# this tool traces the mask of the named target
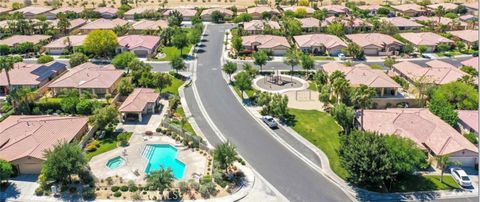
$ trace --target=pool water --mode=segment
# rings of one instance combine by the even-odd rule
[[[176,159],[177,153],[177,149],[171,145],[165,144],[150,144],[145,147],[143,154],[143,156],[149,161],[144,172],[148,174],[152,171],[159,170],[163,167],[164,168],[171,168],[176,179],[182,179],[184,174],[185,168],[185,164],[182,162]]]
[[[111,159],[107,162],[106,166],[110,169],[115,169],[121,166],[125,163],[125,161],[122,157],[118,156],[116,157]]]

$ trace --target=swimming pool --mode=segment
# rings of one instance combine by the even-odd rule
[[[106,165],[109,169],[113,169],[112,170],[117,168],[121,166],[125,163],[125,161],[122,157],[118,156],[109,160],[108,161]]]
[[[147,144],[143,152],[143,156],[149,161],[144,172],[148,174],[152,171],[158,170],[163,167],[164,168],[171,168],[176,179],[182,179],[184,174],[185,168],[185,164],[182,162],[176,159],[177,153],[177,149],[171,145],[165,144]]]

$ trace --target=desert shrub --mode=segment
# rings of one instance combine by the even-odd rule
[[[95,190],[92,188],[87,188],[83,190],[82,195],[83,199],[86,200],[91,200],[95,198]]]
[[[129,190],[128,186],[124,186],[126,185],[123,186],[119,189],[123,192],[127,192]]]
[[[112,192],[116,192],[121,188],[117,186],[116,186],[112,186],[111,189]]]
[[[116,192],[112,195],[115,197],[121,197],[122,195],[123,194],[119,191]]]

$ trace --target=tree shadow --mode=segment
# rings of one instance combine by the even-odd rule
[[[201,42],[208,42],[208,39],[202,39]]]
[[[196,53],[202,54],[200,53],[204,53],[207,52],[203,49],[198,49],[197,48]]]
[[[17,186],[17,185],[11,182],[7,182],[9,183],[3,183],[0,187],[0,201],[3,201],[7,199],[15,199],[19,197],[21,192],[20,191]]]

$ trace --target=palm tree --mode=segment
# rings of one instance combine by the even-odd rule
[[[447,167],[452,166],[459,165],[460,163],[456,161],[450,161],[448,155],[440,155],[435,157],[436,161],[437,159],[437,164],[438,166],[441,170],[441,175],[440,182],[443,182],[444,171]]]
[[[333,92],[335,93],[337,101],[337,103],[339,103],[341,98],[347,93],[350,87],[348,80],[344,79],[346,78],[341,78],[336,80],[335,80],[332,86],[333,88]]]
[[[438,6],[435,10],[435,16],[439,17],[438,18],[438,24],[440,24],[441,20],[441,18],[445,15],[446,11],[444,7],[442,6]]]
[[[172,183],[175,179],[174,174],[173,176],[173,171],[169,168],[166,169],[162,167],[160,170],[153,171],[148,174],[145,178],[149,187],[153,187],[157,189],[158,189],[161,194],[166,189],[171,187]]]
[[[226,169],[224,170],[228,172],[228,168],[237,160],[238,160],[238,155],[235,149],[235,146],[231,144],[231,143],[227,141],[227,142],[216,146],[216,147],[213,152],[213,156],[215,161],[219,163],[220,168]]]
[[[361,85],[353,90],[351,97],[352,101],[355,105],[361,109],[361,125],[363,131],[363,113],[364,109],[370,107],[372,103],[372,98],[374,97],[376,93],[374,89],[362,84]]]
[[[185,117],[182,117],[179,121],[179,123],[181,131],[182,136],[184,136],[185,132],[185,128],[184,130],[186,123],[187,125],[188,121]]]
[[[11,57],[7,56],[0,56],[0,73],[3,71],[5,71],[7,80],[8,88],[7,86],[6,93],[8,93],[9,92],[11,88],[11,84],[9,72],[11,70],[14,68],[14,61]]]

